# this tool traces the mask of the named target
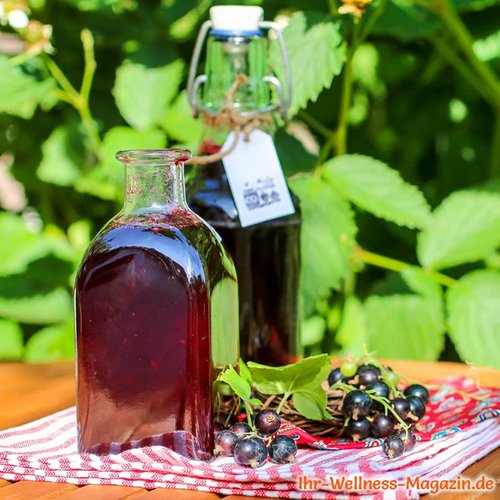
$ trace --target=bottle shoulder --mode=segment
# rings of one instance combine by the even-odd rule
[[[212,259],[212,255],[219,255],[225,251],[222,245],[220,238],[212,228],[196,214],[190,210],[185,210],[182,214],[178,213],[172,216],[161,212],[135,215],[118,214],[99,232],[90,245],[82,261],[79,271],[79,275],[88,271],[88,266],[93,267],[96,262],[106,262],[118,253],[123,257],[128,253],[140,251],[156,255],[174,262],[186,272],[204,276],[208,279],[210,272],[207,262]]]

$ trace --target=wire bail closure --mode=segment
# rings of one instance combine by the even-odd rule
[[[278,110],[282,119],[286,120],[291,101],[291,92],[292,87],[291,72],[288,56],[284,39],[282,32],[278,24],[270,21],[261,21],[258,26],[262,29],[275,32],[280,49],[283,62],[286,84],[286,93],[280,80],[275,75],[267,75],[263,77],[263,80],[275,88],[279,99],[279,104],[272,104],[258,110],[253,111],[241,112],[242,116],[249,117]],[[207,108],[199,99],[199,92],[201,87],[207,80],[207,74],[196,75],[200,57],[204,42],[210,29],[214,27],[212,21],[208,20],[203,23],[197,38],[191,61],[190,66],[187,90],[189,103],[196,117],[202,112],[211,115],[218,114],[212,110]]]

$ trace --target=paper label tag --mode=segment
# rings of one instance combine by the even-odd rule
[[[222,159],[232,194],[239,213],[240,225],[244,227],[292,214],[295,212],[291,198],[273,140],[269,134],[259,130],[253,130],[248,141],[240,139],[234,150]],[[227,150],[234,141],[234,132],[231,131],[221,151]]]

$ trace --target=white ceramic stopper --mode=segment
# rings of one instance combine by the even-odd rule
[[[210,8],[210,17],[213,24],[213,28],[217,30],[242,31],[255,31],[259,29],[258,25],[263,19],[263,8],[256,6],[249,6],[223,5]]]

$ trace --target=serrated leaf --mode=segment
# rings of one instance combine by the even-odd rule
[[[121,163],[115,159],[115,155],[119,150],[134,149],[156,149],[165,147],[166,143],[166,138],[164,133],[155,127],[147,130],[136,130],[132,128],[124,126],[116,126],[107,131],[104,137],[99,151],[102,164],[108,166],[115,171],[119,171],[120,177],[123,177],[123,167]]]
[[[38,178],[46,182],[62,186],[71,186],[80,175],[80,167],[83,156],[82,142],[78,142],[79,137],[74,129],[70,126],[60,126],[53,130],[42,146],[42,160],[37,170],[37,174]]]
[[[105,135],[99,152],[101,161],[98,165],[87,171],[76,180],[75,189],[80,192],[89,194],[106,200],[121,200],[123,196],[124,182],[123,166],[115,159],[115,155],[118,151],[126,149],[153,149],[165,147],[166,141],[165,133],[155,128],[147,130],[137,130],[124,126],[117,126],[109,130]]]
[[[340,353],[335,353],[341,356],[350,353],[357,358],[365,354],[365,347],[368,343],[368,334],[363,305],[357,297],[353,296],[348,296],[344,305],[341,323],[336,335],[335,340],[341,347]]]
[[[223,381],[227,383],[236,394],[239,397],[245,401],[249,400],[251,397],[251,387],[249,383],[241,376],[240,376],[232,366],[230,366],[220,374],[219,378]]]
[[[396,0],[387,3],[376,22],[373,28],[373,33],[380,35],[389,35],[404,41],[408,41],[425,38],[435,32],[439,26],[439,22],[433,14],[426,9],[420,8],[412,3],[407,1],[400,1]]]
[[[435,210],[428,227],[418,235],[417,248],[417,255],[423,266],[435,269],[441,269],[479,260],[485,257],[500,245],[500,195],[486,192],[458,191],[446,198]]]
[[[326,320],[320,316],[316,315],[306,319],[302,322],[300,330],[301,334],[301,342],[303,346],[312,346],[317,344],[321,342],[324,336],[326,328]]]
[[[18,324],[4,319],[0,319],[0,360],[18,360],[22,358],[24,350],[23,334],[21,329]]]
[[[411,290],[423,296],[439,302],[441,301],[441,287],[426,271],[418,267],[408,266],[400,272],[401,276]]]
[[[242,378],[248,382],[250,385],[252,382],[252,377],[250,372],[245,362],[241,359],[239,361],[239,372]]]
[[[314,309],[316,302],[327,295],[333,289],[339,289],[341,282],[349,268],[349,261],[357,229],[354,221],[354,217],[349,205],[328,183],[321,179],[308,175],[303,175],[290,178],[290,186],[300,199],[303,222],[301,234],[302,269],[302,278],[301,282],[304,312],[305,316],[309,315]]]
[[[54,99],[55,82],[51,79],[40,81],[26,73],[18,66],[11,63],[8,58],[0,55],[0,113],[5,113],[27,119],[32,118],[38,106],[51,103]]]
[[[335,158],[325,163],[324,168],[325,176],[338,191],[348,199],[361,208],[377,216],[400,225],[412,228],[417,227],[423,227],[430,221],[430,209],[422,193],[414,186],[404,181],[396,170],[391,169],[384,163],[367,156],[359,155],[344,155]]]
[[[281,165],[282,165],[285,175],[290,176],[302,172],[312,171],[316,164],[317,157],[312,155],[305,149],[303,144],[299,140],[282,129],[279,129],[276,133],[273,138]]]
[[[340,32],[341,23],[324,14],[308,12],[297,12],[291,18],[283,33],[289,58],[293,84],[292,101],[289,112],[290,117],[297,113],[299,109],[306,107],[308,101],[315,101],[324,88],[330,88],[334,77],[340,73],[345,59],[345,46],[343,38]],[[284,79],[283,66],[278,44],[272,44],[270,54],[270,66],[275,69],[282,82]]]
[[[166,131],[169,136],[177,140],[191,148],[198,146],[203,131],[203,127],[199,119],[195,119],[192,115],[192,111],[188,103],[186,91],[183,91],[171,105],[167,107],[166,111],[159,121],[159,125]]]
[[[425,360],[436,360],[441,352],[444,342],[444,335],[442,317],[436,304],[428,299],[415,295],[393,295],[389,296],[370,296],[365,303],[366,324],[368,331],[368,346],[370,351],[375,351],[387,358]]]
[[[0,214],[0,233],[9,237],[0,239],[0,276],[19,273],[26,270],[30,262],[43,257],[49,254],[51,250],[51,245],[42,234],[30,231],[23,219],[19,216],[6,212]]]
[[[165,113],[167,106],[177,93],[178,89],[183,77],[184,63],[180,59],[161,67],[148,67],[141,64],[126,63],[118,68],[113,93],[117,107],[123,117],[131,126],[140,130],[145,130],[155,125]]]
[[[485,365],[500,368],[500,273],[487,270],[481,270],[468,273],[460,279],[460,285],[448,289],[447,296],[449,334],[458,352],[463,359],[478,365]]]
[[[73,358],[74,354],[74,329],[72,321],[44,328],[36,332],[28,341],[26,345],[25,360],[31,362],[43,362],[54,361]]]
[[[320,384],[305,387],[293,393],[293,403],[297,411],[306,418],[316,420],[328,420],[332,418],[330,414],[326,411],[327,401],[327,396]]]
[[[15,298],[0,296],[0,315],[22,323],[35,324],[46,324],[57,323],[66,320],[71,315],[72,307],[72,302],[71,297],[67,290],[63,288],[57,288],[47,293]]]
[[[252,375],[254,385],[258,391],[264,394],[281,394],[294,392],[315,383],[320,383],[326,378],[331,366],[331,358],[326,354],[320,354],[322,355],[312,356],[293,364],[277,367],[271,367],[252,362],[248,362],[248,367]]]

